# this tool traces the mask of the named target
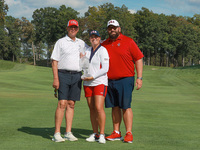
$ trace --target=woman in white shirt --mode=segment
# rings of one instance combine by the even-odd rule
[[[100,41],[102,40],[98,31],[94,30],[90,32],[90,40],[92,47],[88,48],[86,51],[85,58],[86,56],[89,60],[89,64],[88,73],[87,77],[82,78],[84,81],[83,86],[84,84],[85,97],[87,98],[88,106],[90,110],[90,118],[93,130],[93,134],[91,134],[89,138],[86,139],[87,142],[99,141],[99,143],[106,143],[104,132],[105,126],[106,114],[105,116],[104,106],[105,98],[107,93],[108,79],[107,74],[109,67],[109,58],[108,53],[105,47],[101,46]],[[98,133],[98,126],[100,130],[100,136]]]

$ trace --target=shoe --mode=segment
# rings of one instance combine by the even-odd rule
[[[87,139],[86,137],[86,141],[90,142],[94,142],[99,140],[99,135],[96,133],[91,134]]]
[[[99,143],[104,144],[106,143],[105,136],[104,134],[100,134],[99,139]]]
[[[73,132],[68,132],[64,134],[64,139],[66,140],[73,141],[77,141],[78,139],[71,133]]]
[[[121,140],[123,140],[123,136],[122,138],[121,133],[120,131],[120,134],[119,134],[114,131],[110,134],[112,135],[107,136],[106,139],[110,141]]]
[[[52,139],[52,141],[57,142],[64,142],[65,140],[61,137],[61,133],[60,132],[56,132],[58,133],[55,133]]]
[[[124,141],[122,142],[131,143],[133,142],[133,136],[131,132],[127,132],[124,138]]]

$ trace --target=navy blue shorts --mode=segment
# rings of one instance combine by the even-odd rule
[[[81,90],[82,81],[81,78],[82,73],[80,72],[75,73],[65,72],[58,71],[59,80],[60,86],[59,84],[58,95],[58,100],[69,100],[78,101],[80,100]]]
[[[134,88],[134,77],[127,77],[117,80],[109,80],[108,82],[108,86],[107,93],[105,101],[105,107],[108,108],[113,107],[117,107],[117,106],[121,108],[122,109],[126,109],[131,108],[132,97],[132,93]]]

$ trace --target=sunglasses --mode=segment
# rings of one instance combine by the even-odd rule
[[[110,30],[114,29],[115,30],[119,27],[116,26],[110,26],[106,29]]]
[[[72,28],[77,29],[78,29],[78,26],[69,26],[70,29],[74,29]]]
[[[57,89],[54,89],[54,95],[57,99]]]

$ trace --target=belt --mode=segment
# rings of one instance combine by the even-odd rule
[[[113,79],[108,79],[108,81],[117,81],[125,78],[127,77],[121,77],[123,78]]]
[[[62,69],[58,69],[58,71],[64,73],[68,73],[72,74],[81,73],[80,71],[71,71]]]

